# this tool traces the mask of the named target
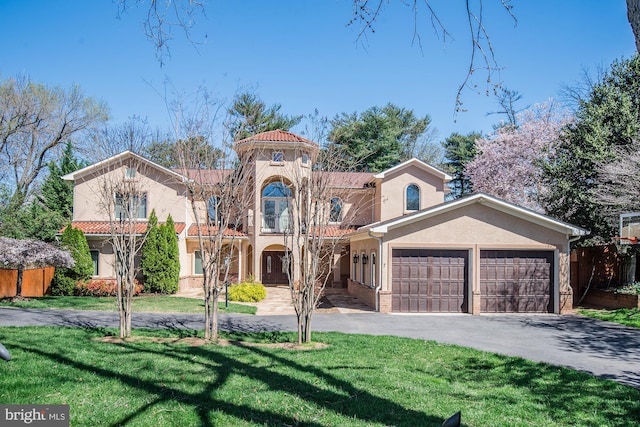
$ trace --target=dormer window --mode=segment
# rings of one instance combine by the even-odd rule
[[[283,163],[284,161],[284,153],[279,151],[274,151],[276,152],[272,152],[272,159],[271,159],[273,163]]]

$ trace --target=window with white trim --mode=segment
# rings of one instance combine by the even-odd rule
[[[147,219],[147,193],[129,194],[115,193],[115,219],[121,220],[128,219]]]
[[[411,184],[407,186],[405,194],[406,207],[405,211],[415,211],[420,209],[420,191],[419,187],[415,184]]]

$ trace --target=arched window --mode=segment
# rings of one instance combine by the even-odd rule
[[[330,222],[341,222],[342,220],[342,202],[340,198],[336,197],[335,197],[331,199],[330,204],[330,219],[329,217]]]
[[[277,233],[285,231],[289,228],[289,210],[290,212],[289,200],[292,195],[291,190],[284,184],[280,182],[274,182],[269,184],[262,190],[262,196],[263,231]]]
[[[415,184],[410,184],[406,189],[406,211],[420,210],[420,192],[419,187]]]

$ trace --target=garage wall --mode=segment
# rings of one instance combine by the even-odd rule
[[[394,249],[408,249],[413,248],[470,250],[470,267],[471,297],[470,311],[475,314],[481,313],[480,296],[480,253],[484,250],[510,250],[543,251],[553,254],[554,261],[551,274],[553,282],[551,292],[552,312],[560,312],[560,290],[569,290],[568,274],[567,235],[531,222],[527,221],[478,203],[473,205],[467,206],[391,230],[384,236],[383,290],[390,291],[393,279],[392,262],[392,253]]]

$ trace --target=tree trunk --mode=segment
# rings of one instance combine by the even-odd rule
[[[205,328],[204,334],[205,332],[205,337],[204,337],[207,341],[211,340],[211,325],[212,321],[211,316],[211,294],[209,289],[205,286],[204,304],[205,312]]]
[[[17,275],[16,292],[16,296],[21,296],[22,290],[23,274],[23,270],[22,268],[18,268],[17,271]]]
[[[212,308],[211,331],[211,341],[217,342],[218,338],[218,302],[219,290],[217,287],[213,291],[212,304]]]
[[[636,48],[637,52],[640,52],[640,0],[627,0],[627,14],[628,20],[631,26],[635,39]]]

